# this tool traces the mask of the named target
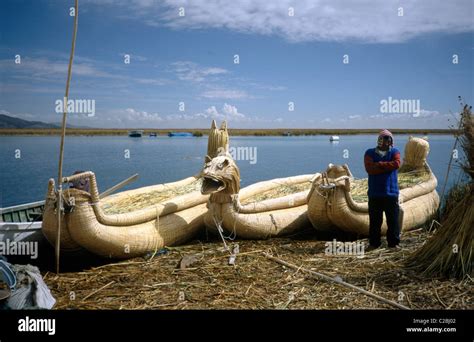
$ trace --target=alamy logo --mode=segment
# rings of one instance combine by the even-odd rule
[[[420,115],[420,99],[394,99],[390,96],[388,99],[384,99],[380,101],[380,113],[405,114],[413,114],[414,118]]]
[[[365,247],[364,243],[360,241],[354,242],[340,242],[333,238],[333,241],[324,243],[326,248],[324,253],[327,255],[354,255],[359,258],[363,258],[365,251]]]
[[[19,256],[30,256],[31,259],[36,259],[38,256],[38,242],[34,241],[13,241],[9,239],[4,240],[6,241],[0,241],[0,255]]]
[[[18,332],[48,332],[48,335],[55,335],[55,319],[40,319],[30,318],[27,316],[23,319],[19,319],[18,324]]]
[[[253,165],[257,163],[257,147],[242,146],[240,147],[230,147],[228,152],[232,157],[235,161],[249,161],[249,163]],[[217,149],[219,154],[225,150],[221,147]]]
[[[55,101],[55,109],[56,113],[63,113],[65,108],[67,109],[67,113],[85,114],[89,117],[95,116],[95,100],[87,99],[70,99],[66,101],[65,96],[63,99],[59,99]]]

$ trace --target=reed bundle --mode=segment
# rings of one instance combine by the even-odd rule
[[[120,194],[120,198],[114,200],[110,202],[106,202],[102,204],[102,210],[107,214],[117,214],[126,213],[142,209],[162,203],[175,197],[183,195],[200,190],[202,179],[196,179],[196,181],[176,187],[173,187],[146,192],[138,194],[128,195]]]
[[[256,202],[264,201],[264,200],[277,198],[293,194],[304,191],[309,191],[313,183],[309,181],[301,183],[293,184],[283,184],[279,186],[269,190],[256,194],[245,199],[241,201],[242,204],[246,204]]]
[[[473,252],[474,242],[474,121],[470,106],[464,105],[460,120],[461,133],[458,138],[465,155],[465,160],[461,167],[470,178],[467,183],[458,184],[449,192],[444,205],[444,209],[441,213],[440,226],[432,237],[409,257],[406,262],[407,267],[414,269],[429,277],[451,277],[461,279],[469,278],[472,282],[474,257]]]

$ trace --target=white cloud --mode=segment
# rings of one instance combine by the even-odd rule
[[[193,115],[183,114],[175,114],[171,115],[167,115],[166,117],[166,121],[171,122],[172,122],[193,121],[197,119],[197,116]]]
[[[246,116],[238,111],[237,107],[224,103],[221,111],[218,111],[215,106],[211,106],[204,111],[204,113],[200,113],[196,114],[197,119],[198,118],[211,119],[215,119],[233,121],[244,121],[249,119]]]
[[[257,0],[230,0],[159,0],[155,2],[151,0],[89,0],[89,3],[95,3],[99,5],[117,5],[128,12],[126,17],[138,19],[151,26],[164,26],[176,29],[228,29],[233,31],[266,35],[278,35],[290,41],[355,41],[389,43],[405,41],[424,34],[436,32],[444,32],[455,33],[473,31],[474,21],[472,17],[472,0],[459,0],[455,1],[437,0],[415,1],[383,0],[385,1],[363,0],[356,1],[350,0],[281,0],[277,1]],[[185,17],[179,17],[178,11],[181,6],[185,9]],[[294,7],[294,16],[289,16],[289,7]],[[403,6],[403,16],[398,15],[398,8]]]
[[[164,127],[206,127],[212,119],[221,120],[227,120],[231,122],[249,122],[253,120],[238,111],[237,107],[224,103],[220,111],[214,106],[209,107],[203,113],[189,114],[183,113],[175,114],[161,115],[155,112],[149,112],[130,108],[102,111],[92,118],[74,118],[76,124],[80,123],[81,125],[111,127],[122,127],[126,128],[139,127],[143,128]]]
[[[209,90],[202,93],[201,96],[206,98],[213,99],[246,99],[251,97],[246,93],[248,92],[238,90],[222,89],[218,89],[216,90]]]
[[[246,116],[240,113],[239,113],[236,107],[225,103],[222,109],[223,114],[227,117],[233,119],[237,118],[238,119],[242,119]]]
[[[433,117],[438,116],[441,114],[437,111],[433,111],[421,109],[418,116],[421,117]]]
[[[13,71],[17,73],[27,73],[33,78],[37,78],[55,76],[59,75],[63,76],[67,74],[68,66],[68,62],[56,61],[50,60],[46,58],[22,58],[21,63],[16,65],[12,59],[8,59],[0,60],[0,69],[6,71]],[[99,77],[108,76],[108,74],[102,71],[97,69],[91,65],[83,63],[75,63],[73,67],[73,74],[81,76],[92,76]]]
[[[165,85],[170,83],[167,80],[163,79],[155,78],[157,79],[148,78],[144,78],[128,77],[124,77],[123,79],[133,81],[140,84],[153,85],[160,86]],[[122,79],[121,76],[119,79]]]
[[[27,80],[45,81],[63,79],[67,74],[68,66],[68,62],[49,59],[44,57],[38,58],[31,57],[22,59],[20,64],[15,64],[12,59],[6,59],[0,60],[0,70],[6,74],[9,73],[13,78]],[[145,78],[126,76],[116,73],[104,70],[94,65],[90,62],[74,62],[72,70],[73,75],[77,76],[93,78],[99,78],[113,80],[118,80],[136,83],[161,86],[169,83],[169,80],[158,78]]]
[[[116,113],[120,116],[118,117],[123,120],[124,119],[129,121],[132,122],[148,123],[159,122],[163,121],[163,120],[158,113],[151,113],[144,111],[138,111],[132,108],[128,108],[124,110],[126,111]]]
[[[361,115],[350,115],[348,118],[351,120],[360,119],[361,117]]]
[[[418,114],[410,113],[400,113],[374,114],[369,116],[370,119],[408,119],[415,118],[413,119],[422,118],[436,118],[442,116],[444,116],[437,111],[436,111],[421,109]],[[351,118],[351,116],[348,117]]]
[[[255,87],[257,89],[271,91],[283,91],[288,89],[287,87],[283,86],[275,86],[263,84],[255,82],[252,82],[244,79],[244,81],[246,85]]]
[[[178,78],[183,81],[189,81],[197,83],[203,82],[209,77],[229,73],[226,69],[215,67],[204,67],[197,64],[193,62],[187,61],[179,61],[171,64],[173,66]]]

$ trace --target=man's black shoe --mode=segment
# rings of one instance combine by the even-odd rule
[[[369,245],[365,250],[365,252],[370,252],[375,250],[379,248],[380,246],[381,245],[377,246]]]

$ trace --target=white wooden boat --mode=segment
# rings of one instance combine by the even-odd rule
[[[0,241],[4,242],[8,240],[17,242],[20,241],[41,241],[45,239],[41,231],[43,209],[45,201],[38,201],[25,204],[7,207],[5,208],[0,208]]]

